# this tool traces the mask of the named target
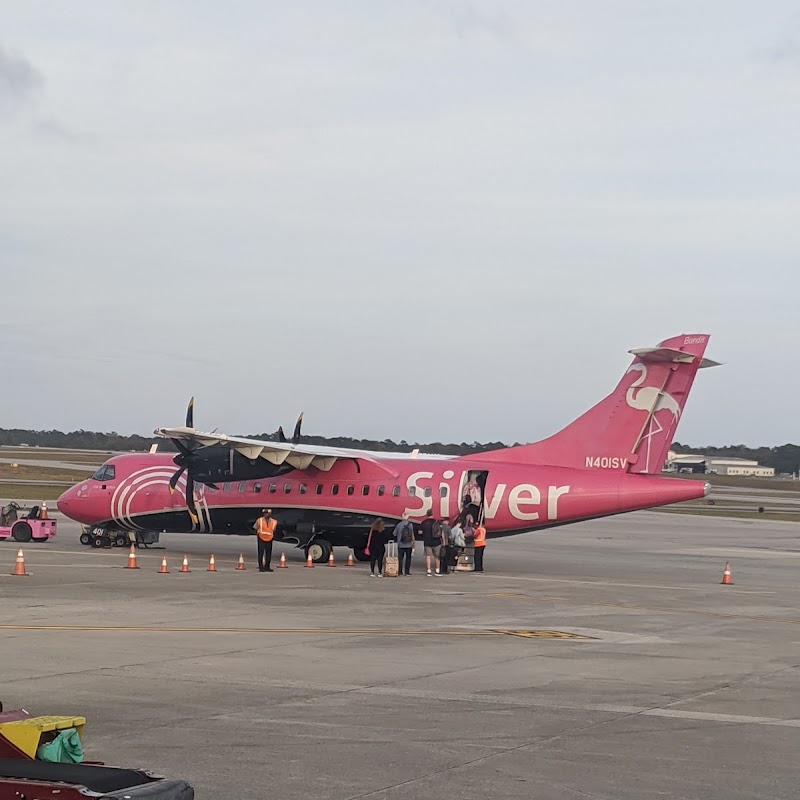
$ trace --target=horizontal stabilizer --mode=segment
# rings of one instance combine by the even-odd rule
[[[659,347],[646,347],[642,348],[635,348],[628,351],[631,354],[639,358],[639,361],[653,363],[662,362],[685,363],[691,363],[697,359],[696,355],[671,348]]]
[[[639,358],[640,361],[647,363],[669,362],[676,363],[691,363],[698,359],[696,355],[689,354],[680,350],[662,347],[647,347],[645,348],[635,348],[628,351],[631,354]],[[720,363],[707,358],[702,358],[697,369],[709,368],[722,365]]]

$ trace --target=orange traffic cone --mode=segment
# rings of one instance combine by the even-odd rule
[[[158,574],[169,574],[169,571],[167,563],[166,557],[162,558],[161,566],[159,570]]]
[[[721,582],[721,585],[733,585],[730,566],[729,562],[726,562]]]
[[[48,520],[48,514],[46,501],[43,501],[40,510],[39,515],[39,519],[44,520]]]
[[[19,549],[17,554],[16,561],[14,568],[11,574],[15,576],[27,576],[28,574],[26,570],[23,552],[22,549]]]
[[[134,545],[131,544],[128,559],[128,561],[125,568],[130,569],[140,569],[137,563],[135,549]]]
[[[215,559],[214,554],[211,554],[207,571],[211,572],[215,572],[217,571],[215,563]]]
[[[282,552],[280,558],[278,565],[278,568],[288,568],[287,562],[286,560],[285,553]]]
[[[347,567],[353,567],[354,565],[353,554],[351,550],[348,555],[347,561],[346,564]]]
[[[236,570],[246,570],[243,554],[240,554],[239,557],[238,564],[237,562]]]
[[[335,563],[333,551],[331,549],[331,552],[329,556],[328,563],[327,565],[330,567],[335,567],[336,565]]]
[[[306,568],[314,568],[314,564],[310,553],[310,551],[307,556],[307,559],[305,565]]]
[[[183,562],[179,572],[184,573],[189,573],[190,571],[188,563],[188,557],[184,556]]]

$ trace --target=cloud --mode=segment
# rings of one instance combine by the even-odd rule
[[[451,7],[450,15],[456,30],[457,35],[462,38],[475,31],[484,31],[499,39],[506,40],[510,38],[512,30],[512,23],[510,17],[501,9],[491,12],[480,10],[471,0],[465,0]]]
[[[44,79],[41,73],[22,55],[11,51],[0,46],[0,119],[7,113],[11,112],[18,105],[28,102],[44,84]]]
[[[761,56],[768,61],[776,64],[787,63],[800,66],[800,41],[794,37],[786,37],[786,38],[761,51]]]
[[[35,130],[41,137],[67,143],[74,143],[79,142],[81,138],[77,134],[70,130],[58,120],[52,116],[48,116],[38,120],[35,124]]]

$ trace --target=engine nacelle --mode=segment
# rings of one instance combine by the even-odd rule
[[[228,482],[268,478],[292,471],[293,467],[287,464],[275,465],[261,458],[250,460],[227,445],[216,444],[198,448],[191,453],[190,467],[194,480],[203,483]]]

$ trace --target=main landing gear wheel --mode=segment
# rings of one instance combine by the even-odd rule
[[[13,539],[18,542],[29,542],[32,538],[32,528],[29,523],[22,521],[17,521],[12,527],[11,534]]]
[[[370,560],[370,556],[368,556],[363,548],[354,549],[354,556],[357,561],[362,562],[367,562]]]
[[[305,548],[306,558],[310,557],[314,563],[326,563],[328,560],[332,551],[332,546],[327,540],[321,539],[316,539]]]
[[[112,541],[106,536],[97,536],[92,539],[92,547],[97,548],[112,547]]]

